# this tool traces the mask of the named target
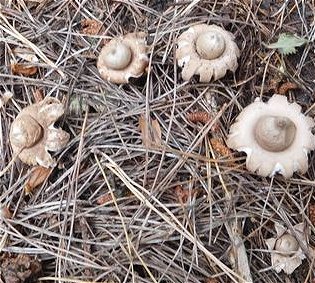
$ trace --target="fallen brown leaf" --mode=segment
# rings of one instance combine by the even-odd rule
[[[151,139],[150,137],[148,124],[146,118],[142,114],[139,118],[139,124],[142,140],[142,142],[145,147],[149,147],[151,144]]]
[[[24,189],[26,195],[30,194],[35,188],[42,184],[47,180],[53,169],[51,168],[46,168],[41,166],[37,166],[35,167],[34,167],[29,178],[27,180],[25,184]]]
[[[98,205],[102,205],[106,203],[111,201],[112,199],[112,195],[109,193],[105,193],[107,194],[104,194],[98,198],[96,202],[97,202]]]
[[[198,111],[194,112],[187,114],[186,119],[193,123],[197,123],[199,122],[203,124],[205,124],[212,121],[214,118],[215,117],[211,114],[205,111]],[[211,129],[211,131],[218,131],[219,127],[219,125],[216,121],[216,123],[214,123]]]
[[[151,124],[151,126],[148,122],[144,115],[139,116],[139,125],[142,138],[142,141],[145,147],[148,147],[156,145],[161,145],[162,139],[162,133],[160,125],[157,119],[152,119]]]
[[[289,90],[293,90],[298,88],[298,85],[296,83],[292,82],[286,82],[282,84],[278,89],[278,93],[281,95],[285,95]]]
[[[38,69],[36,66],[32,66],[18,63],[13,63],[15,64],[11,64],[11,69],[13,74],[17,74],[27,76],[31,76],[37,73]]]
[[[212,120],[213,118],[211,114],[205,111],[197,111],[188,114],[187,117],[188,120],[194,123],[200,122],[204,124],[205,124]]]
[[[233,154],[231,150],[226,146],[224,140],[220,137],[214,137],[210,139],[210,141],[211,145],[217,157],[221,158],[225,158],[227,161],[226,165],[233,166],[235,165],[235,162],[233,160]]]
[[[162,137],[162,133],[160,125],[157,119],[152,119],[152,123],[151,121],[152,127],[152,138],[155,144],[160,145],[161,145]]]
[[[266,91],[270,91],[277,92],[279,84],[279,79],[270,79],[268,86],[266,90]]]
[[[82,28],[81,33],[85,34],[94,35],[100,34],[99,33],[102,27],[102,23],[98,21],[91,19],[83,19],[81,22],[81,23]]]
[[[221,138],[212,138],[211,137],[210,142],[212,146],[214,151],[221,157],[230,157],[232,156],[232,152],[224,143],[223,139]]]
[[[175,187],[175,193],[180,203],[187,203],[189,196],[194,196],[192,195],[196,194],[200,193],[200,190],[196,189],[188,190],[189,189],[185,189],[181,186],[179,185]]]

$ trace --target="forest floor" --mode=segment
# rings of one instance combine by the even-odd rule
[[[1,0],[0,16],[0,87],[3,102],[5,93],[12,92],[14,96],[2,106],[0,114],[0,169],[1,215],[0,268],[2,282],[190,282],[219,283],[234,282],[291,283],[315,282],[315,235],[314,152],[309,153],[309,168],[305,175],[296,173],[288,180],[279,175],[265,178],[245,170],[246,155],[226,148],[226,141],[230,127],[242,109],[259,97],[265,101],[278,92],[302,106],[302,113],[315,117],[315,5],[314,0],[276,0],[256,1],[244,0],[174,1],[158,0],[128,1],[92,0],[86,1],[18,0]],[[9,133],[12,122],[22,108],[39,101],[46,96],[56,97],[65,104],[65,113],[57,124],[70,134],[70,141],[64,149],[53,153],[58,165],[50,171],[26,165],[14,157],[9,141]],[[201,84],[196,76],[189,82],[183,80],[175,57],[176,40],[181,33],[196,23],[216,24],[231,32],[240,50],[239,66],[235,73],[230,72],[222,79]],[[101,78],[96,66],[97,57],[105,39],[140,30],[147,34],[149,64],[146,75],[122,85],[107,82]],[[276,236],[275,226],[280,225],[292,232],[294,226],[303,223],[306,242],[301,248],[306,259],[290,276],[273,268],[266,240]],[[277,49],[266,48],[268,44],[276,42],[281,33],[295,34],[310,41],[293,54],[283,55]],[[29,52],[29,57],[21,59],[22,52]],[[91,28],[91,22],[100,28],[96,31]]]

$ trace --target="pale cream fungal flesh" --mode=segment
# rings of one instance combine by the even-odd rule
[[[125,68],[129,65],[132,58],[132,54],[131,50],[127,45],[122,43],[123,42],[112,41],[107,45],[105,45],[104,50],[103,62],[106,67],[110,69],[117,70],[121,70]]]
[[[180,35],[177,41],[177,45],[176,56],[179,66],[182,67],[182,78],[187,81],[190,80],[193,75],[199,75],[200,82],[208,82],[212,79],[216,80],[222,78],[228,70],[235,72],[238,66],[237,60],[240,54],[239,48],[234,41],[234,36],[229,32],[216,25],[199,24],[192,27]]]
[[[281,174],[288,179],[295,172],[305,173],[308,168],[308,152],[315,148],[315,138],[311,131],[314,124],[313,118],[307,117],[301,113],[301,107],[296,103],[288,103],[286,96],[274,95],[267,103],[258,100],[243,109],[237,118],[235,123],[231,126],[229,135],[227,141],[229,147],[238,151],[244,151],[247,155],[246,162],[246,166],[249,171],[254,172],[262,176],[272,176],[276,173]]]
[[[263,116],[259,118],[255,127],[255,138],[258,144],[263,148],[269,151],[274,152],[278,152],[282,151],[286,149],[291,145],[295,138],[296,131],[296,127],[292,120],[286,117],[278,116]]]
[[[297,251],[299,247],[299,245],[295,237],[290,234],[287,233],[278,238],[275,244],[275,250],[285,253],[293,253]]]
[[[103,79],[118,84],[127,83],[131,77],[140,77],[144,72],[148,64],[147,49],[145,37],[144,33],[141,32],[137,33],[130,33],[119,38],[115,38],[104,44],[98,58],[97,65],[99,72]]]
[[[199,35],[196,40],[195,46],[196,50],[200,57],[204,59],[211,60],[215,59],[221,56],[223,53],[225,49],[225,41],[222,35],[218,33],[212,31],[204,34]]]
[[[21,161],[29,165],[34,165],[38,164],[45,167],[50,167],[55,165],[55,162],[48,151],[57,151],[63,148],[68,142],[69,138],[69,134],[59,128],[60,129],[55,128],[53,124],[56,120],[64,114],[64,106],[58,101],[60,100],[51,97],[47,97],[43,101],[31,105],[23,109],[12,123],[10,131],[10,142],[14,153],[17,154]]]

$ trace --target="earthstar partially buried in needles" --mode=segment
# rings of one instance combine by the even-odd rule
[[[44,100],[26,107],[20,112],[11,125],[10,136],[10,142],[14,153],[17,154],[21,161],[29,165],[34,165],[38,164],[44,167],[51,167],[55,165],[55,162],[48,151],[57,151],[65,147],[69,139],[70,135],[60,128],[55,128],[54,125],[58,118],[64,114],[64,106],[58,99],[51,97],[46,97]]]
[[[306,257],[297,240],[292,232],[284,227],[280,224],[276,222],[275,227],[277,234],[276,238],[270,238],[265,241],[271,253],[271,261],[273,269],[278,273],[282,270],[287,274],[291,274],[297,267],[301,265],[302,261]],[[303,244],[307,245],[307,241],[304,229],[305,228],[303,222],[292,227],[295,233],[298,238]]]
[[[144,72],[148,64],[147,49],[145,37],[145,33],[141,32],[135,32],[133,33],[129,33],[121,37],[112,39],[104,45],[99,55],[97,62],[97,67],[103,79],[118,84],[127,83],[131,77],[140,77]]]
[[[281,174],[286,178],[291,177],[294,172],[306,173],[308,167],[308,152],[315,149],[315,138],[311,131],[315,123],[312,118],[308,117],[301,113],[301,107],[296,103],[288,103],[286,96],[277,95],[273,95],[266,104],[258,99],[251,104],[243,109],[237,118],[235,123],[231,126],[229,135],[227,141],[229,147],[238,151],[244,151],[247,155],[246,162],[246,166],[248,170],[262,176],[272,176],[277,173]]]
[[[179,66],[182,67],[182,78],[186,81],[190,80],[193,75],[199,75],[200,82],[208,82],[212,79],[217,80],[224,76],[228,70],[235,72],[238,66],[237,60],[240,54],[239,48],[234,41],[234,37],[231,33],[216,25],[197,24],[191,27],[180,35],[177,41],[177,45],[176,56]]]

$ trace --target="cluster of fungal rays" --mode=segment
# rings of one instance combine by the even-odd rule
[[[305,173],[308,168],[308,153],[315,148],[315,139],[311,131],[314,121],[301,113],[301,107],[295,103],[290,104],[284,96],[274,95],[267,103],[256,101],[244,109],[236,119],[235,124],[231,126],[227,142],[229,147],[238,151],[243,151],[247,154],[246,165],[248,170],[263,176],[271,176],[278,172],[288,178],[295,172]],[[182,80],[190,80],[194,75],[198,75],[200,83],[222,78],[228,70],[234,72],[238,66],[239,49],[234,41],[233,34],[216,25],[199,24],[191,27],[178,37],[176,55],[177,63],[182,69]],[[48,167],[53,165],[54,163],[48,151],[56,151],[65,146],[70,136],[60,129],[53,129],[53,122],[63,114],[62,105],[57,101],[50,98],[38,104],[31,105],[23,110],[12,124],[10,137],[12,148],[19,156],[22,161],[28,164],[38,164]],[[148,50],[145,33],[135,32],[105,42],[100,52],[97,62],[99,73],[104,80],[119,84],[127,83],[131,77],[140,77],[145,71],[149,62],[147,54]],[[45,119],[40,118],[39,112],[47,114]]]
[[[55,166],[55,162],[48,151],[58,151],[65,147],[69,140],[70,135],[60,128],[55,128],[54,124],[64,113],[64,106],[58,99],[51,97],[47,97],[42,101],[28,106],[21,111],[12,123],[10,131],[10,141],[14,154],[17,154],[21,161],[29,165],[34,165],[38,164],[44,167],[51,167]]]
[[[146,44],[145,33],[140,32],[138,33],[129,33],[124,36],[117,38],[115,38],[105,43],[98,57],[97,65],[99,72],[103,79],[118,84],[127,83],[131,77],[140,77],[144,72],[148,64],[147,48]]]
[[[193,75],[199,75],[200,82],[208,82],[212,79],[217,80],[225,76],[227,70],[235,71],[238,66],[237,58],[239,57],[240,53],[239,49],[234,40],[234,36],[229,32],[216,25],[211,25],[202,24],[191,27],[180,35],[177,41],[178,48],[176,52],[176,56],[178,64],[182,69],[182,78],[185,80],[190,80]]]
[[[189,81],[195,75],[199,75],[200,82],[208,82],[212,79],[216,80],[221,78],[226,74],[227,70],[235,71],[238,66],[237,59],[239,56],[240,52],[234,40],[234,36],[229,32],[216,25],[199,24],[192,27],[180,35],[177,41],[177,45],[176,56],[178,64],[182,69],[182,78]],[[97,63],[98,70],[103,79],[117,84],[128,83],[130,77],[139,77],[144,73],[148,63],[147,50],[145,34],[141,32],[137,33],[135,32],[113,39],[105,43],[100,52]]]
[[[278,172],[288,179],[295,172],[305,173],[308,169],[308,153],[315,148],[315,138],[311,131],[315,124],[312,118],[304,116],[301,112],[301,107],[296,103],[289,103],[286,97],[281,95],[274,95],[266,104],[258,99],[248,106],[244,108],[237,118],[235,123],[231,127],[227,142],[229,147],[238,151],[244,151],[247,155],[246,166],[249,171],[257,173],[262,176],[272,176]]]
[[[271,263],[274,270],[279,273],[283,270],[287,274],[292,274],[296,268],[302,264],[302,260],[306,258],[306,256],[301,247],[297,239],[301,242],[307,247],[307,240],[305,230],[305,226],[302,222],[292,227],[292,229],[287,229],[283,226],[276,222],[275,224],[276,236],[265,240],[266,244],[271,252]]]

